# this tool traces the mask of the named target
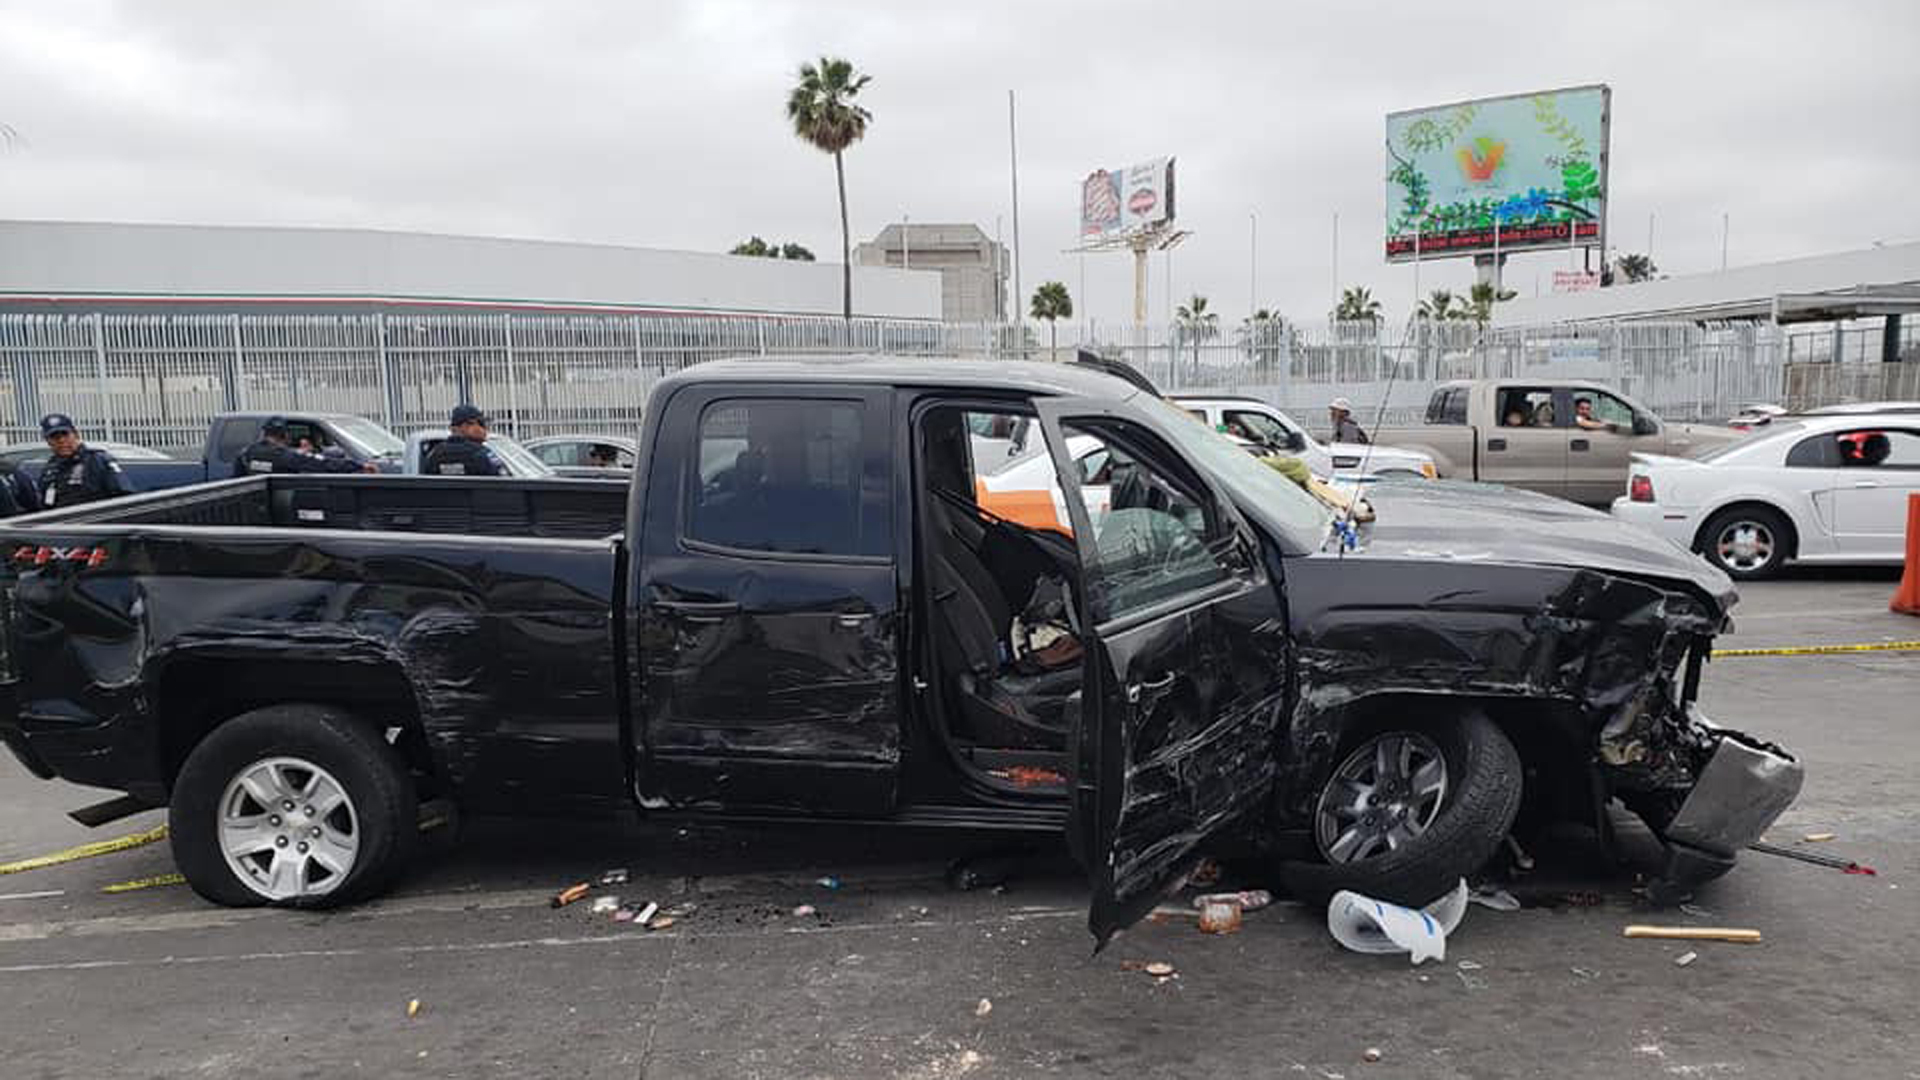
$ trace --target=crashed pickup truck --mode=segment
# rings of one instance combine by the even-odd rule
[[[251,477],[13,519],[0,532],[0,735],[32,772],[124,794],[76,814],[95,824],[142,807],[168,807],[177,865],[200,895],[228,905],[332,906],[384,889],[411,859],[423,799],[482,815],[628,812],[1059,833],[1091,876],[1090,928],[1101,941],[1142,916],[1211,848],[1258,852],[1303,896],[1341,886],[1424,903],[1485,863],[1522,813],[1603,822],[1613,799],[1636,811],[1667,846],[1666,883],[1680,891],[1719,874],[1797,794],[1801,766],[1774,745],[1713,725],[1694,704],[1711,645],[1736,597],[1719,571],[1608,517],[1527,493],[1382,489],[1357,535],[1297,486],[1144,388],[1080,365],[812,359],[706,363],[660,383],[648,407],[632,487],[587,481],[301,475]],[[1067,520],[1024,526],[982,508],[973,437],[1002,418],[1038,422]],[[1108,493],[1100,503],[1083,497],[1091,466]]]

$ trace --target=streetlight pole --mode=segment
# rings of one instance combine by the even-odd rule
[[[1257,211],[1250,208],[1249,215],[1250,230],[1249,235],[1250,255],[1249,278],[1249,318],[1258,309],[1257,296]]]

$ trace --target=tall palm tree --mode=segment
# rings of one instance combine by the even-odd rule
[[[1618,256],[1615,262],[1618,274],[1630,284],[1652,280],[1658,271],[1656,266],[1650,256],[1642,254],[1628,253]]]
[[[1350,287],[1344,290],[1334,314],[1338,321],[1379,321],[1382,307],[1379,301],[1371,297],[1370,290],[1365,287]]]
[[[1259,308],[1242,324],[1240,336],[1248,352],[1258,363],[1271,363],[1277,354],[1276,343],[1285,326],[1285,319],[1272,309]]]
[[[1041,284],[1035,291],[1031,299],[1030,312],[1033,319],[1046,321],[1049,325],[1049,356],[1053,356],[1056,346],[1057,319],[1071,318],[1073,314],[1073,304],[1064,283],[1057,281],[1049,281]]]
[[[1431,292],[1428,298],[1419,302],[1417,313],[1419,317],[1438,321],[1460,317],[1461,308],[1455,305],[1458,298],[1447,289],[1436,289]]]
[[[1193,342],[1196,371],[1200,364],[1200,346],[1203,341],[1212,339],[1218,336],[1219,315],[1208,310],[1208,299],[1195,293],[1187,303],[1176,307],[1176,322],[1183,334]]]
[[[1489,324],[1495,303],[1513,299],[1517,294],[1513,289],[1497,289],[1489,282],[1479,282],[1472,286],[1462,317],[1473,321],[1483,327]]]
[[[843,242],[843,317],[851,320],[851,247],[843,157],[844,150],[864,137],[872,114],[852,100],[870,81],[870,76],[856,73],[852,64],[844,59],[823,57],[816,63],[802,64],[797,85],[790,92],[785,110],[797,136],[822,151],[832,154],[835,164]]]

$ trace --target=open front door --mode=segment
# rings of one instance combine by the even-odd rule
[[[1271,785],[1276,739],[1284,708],[1287,636],[1281,599],[1263,564],[1251,531],[1211,482],[1180,455],[1152,418],[1121,404],[1064,399],[1036,403],[1073,520],[1082,571],[1077,605],[1086,660],[1080,715],[1069,746],[1074,769],[1070,838],[1091,876],[1090,928],[1100,944],[1144,915],[1186,876],[1207,838],[1262,811]],[[1110,488],[1104,511],[1085,500],[1069,442],[1085,457],[1089,438],[1097,439],[1111,458],[1100,479]]]

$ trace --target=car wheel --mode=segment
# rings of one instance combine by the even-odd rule
[[[1791,533],[1790,526],[1781,514],[1762,505],[1731,508],[1714,516],[1700,534],[1699,549],[1709,561],[1737,580],[1760,580],[1777,576],[1788,557]]]
[[[1485,713],[1472,711],[1434,723],[1376,725],[1350,739],[1313,803],[1312,832],[1320,862],[1287,862],[1280,867],[1283,884],[1298,898],[1318,905],[1343,888],[1408,906],[1424,905],[1447,892],[1461,879],[1479,870],[1492,856],[1512,826],[1522,799],[1522,766],[1516,749]]]
[[[406,864],[417,838],[417,796],[404,760],[375,727],[335,708],[307,705],[279,705],[251,711],[221,724],[192,751],[176,780],[169,811],[171,845],[177,866],[195,891],[213,902],[231,906],[331,907],[361,899],[385,888]]]

